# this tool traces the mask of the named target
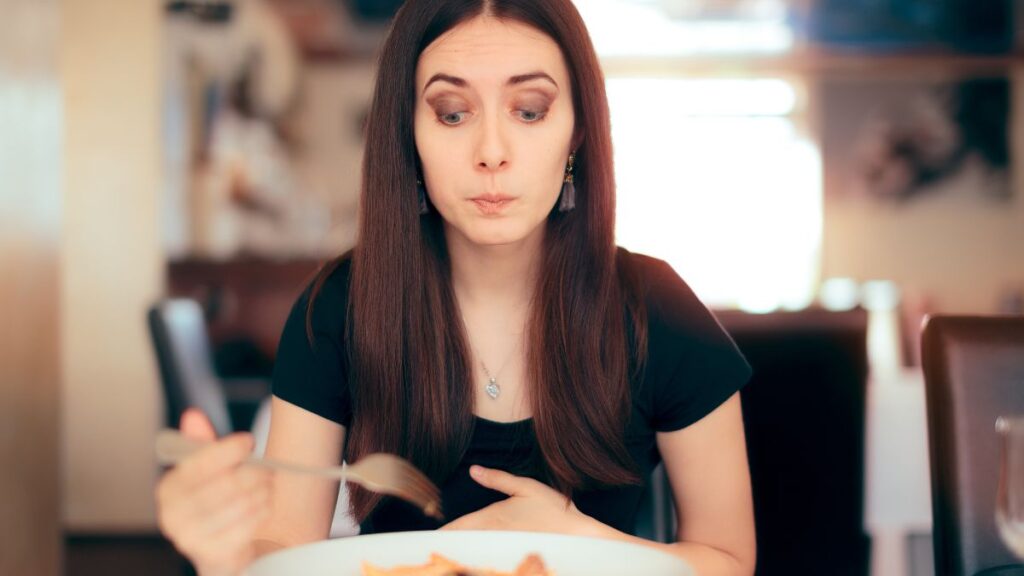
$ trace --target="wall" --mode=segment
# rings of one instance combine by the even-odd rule
[[[63,230],[60,297],[62,316],[61,342],[63,371],[62,438],[64,521],[66,528],[79,531],[127,531],[154,528],[153,486],[157,471],[152,454],[153,439],[162,413],[157,375],[145,323],[145,308],[161,293],[164,263],[159,244],[158,198],[161,190],[159,82],[161,2],[157,0],[76,0],[63,3],[60,62],[65,102],[64,185],[65,221]]]
[[[936,311],[952,313],[995,313],[1008,292],[1024,295],[1024,184],[1020,167],[1024,167],[1024,126],[1022,122],[1024,106],[1024,77],[1019,69],[1012,74],[1010,150],[1011,157],[1010,200],[985,199],[985,188],[992,185],[976,172],[965,172],[939,184],[926,196],[899,205],[862,197],[841,188],[836,178],[827,179],[822,277],[848,276],[858,280],[887,279],[896,281],[910,297],[928,295]],[[847,153],[825,152],[826,171],[849,160]],[[851,119],[826,115],[821,122],[849,123]],[[850,139],[854,134],[844,133],[842,137]]]
[[[59,33],[57,0],[14,0],[3,3],[3,16],[0,20],[0,278],[0,416],[0,552],[0,574],[24,574],[56,576],[61,570],[58,464],[59,369],[57,272],[61,213],[59,152],[61,143],[60,100],[55,46]]]

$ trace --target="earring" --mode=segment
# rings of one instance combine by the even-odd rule
[[[566,168],[564,181],[561,192],[561,197],[559,207],[559,212],[569,212],[575,208],[575,189],[573,181],[573,166],[575,157],[575,153],[570,153],[568,160],[568,164]]]
[[[420,215],[424,215],[429,213],[429,208],[427,202],[427,197],[425,189],[421,179],[417,178],[417,188],[419,203],[419,211]]]

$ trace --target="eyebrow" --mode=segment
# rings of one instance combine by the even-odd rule
[[[506,81],[506,86],[512,86],[539,79],[548,81],[558,89],[558,83],[549,75],[540,71],[513,76]],[[441,73],[437,73],[430,78],[423,89],[424,91],[433,83],[437,81],[441,81],[449,83],[457,87],[463,88],[468,86],[469,84],[465,79],[447,74]]]

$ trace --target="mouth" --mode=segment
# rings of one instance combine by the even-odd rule
[[[487,215],[498,214],[509,204],[516,199],[510,196],[489,194],[483,195],[470,199],[478,208],[483,214]]]

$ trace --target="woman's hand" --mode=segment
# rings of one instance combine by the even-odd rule
[[[551,532],[567,534],[585,533],[596,521],[579,511],[572,501],[550,487],[530,478],[516,476],[500,470],[471,466],[470,477],[483,486],[507,494],[509,498],[457,519],[441,528],[445,530],[513,530]]]
[[[181,430],[186,437],[211,441],[209,445],[188,458],[162,477],[155,491],[160,530],[194,565],[201,576],[225,576],[240,573],[254,558],[253,535],[269,511],[272,474],[269,470],[239,466],[251,453],[253,442],[250,434],[234,434],[217,441],[213,428],[206,416],[196,409],[190,409],[182,415]]]

